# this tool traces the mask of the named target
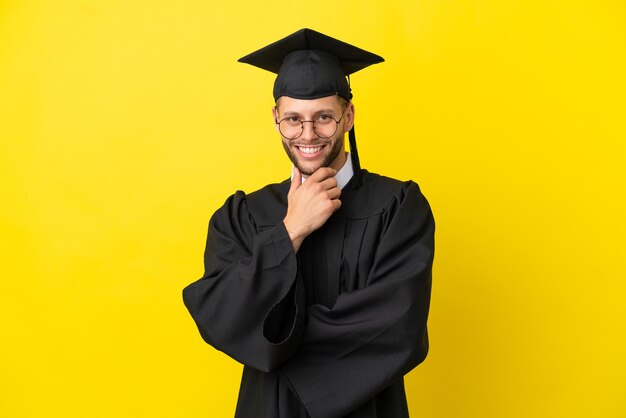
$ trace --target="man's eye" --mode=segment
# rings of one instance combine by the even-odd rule
[[[332,120],[331,116],[323,114],[318,117],[318,120],[325,122],[330,120],[331,118]]]
[[[299,119],[297,117],[293,116],[292,117],[288,117],[285,119],[289,122],[295,123],[299,122]]]

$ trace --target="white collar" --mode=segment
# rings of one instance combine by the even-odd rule
[[[354,174],[352,160],[348,151],[346,154],[346,161],[342,167],[337,173],[335,177],[336,181],[337,181],[337,185],[340,190],[350,181]]]
[[[337,186],[341,191],[350,180],[353,177],[354,173],[351,157],[349,151],[346,154],[346,161],[342,167],[337,173],[335,177],[337,182]],[[307,179],[302,176],[302,184]],[[291,177],[293,178],[293,173]]]

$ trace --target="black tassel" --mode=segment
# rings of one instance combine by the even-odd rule
[[[355,131],[354,124],[349,133],[349,142],[352,162],[353,168],[354,173],[358,173],[361,169],[356,142]]]

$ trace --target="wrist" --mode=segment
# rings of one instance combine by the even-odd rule
[[[307,235],[302,229],[296,226],[286,217],[283,221],[286,230],[291,240],[295,250],[297,252],[302,242]]]

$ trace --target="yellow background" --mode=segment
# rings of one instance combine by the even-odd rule
[[[95,0],[33,1],[1,0],[0,5],[0,417],[230,417],[235,406],[241,366],[203,343],[181,300],[181,288],[200,277],[208,217],[235,189],[252,190],[287,177],[291,168],[270,119],[272,74],[235,62],[241,56],[302,27],[310,27],[382,55],[386,61],[352,77],[357,113],[357,133],[363,167],[389,176],[417,181],[431,202],[439,225],[430,321],[431,351],[427,360],[406,378],[412,417],[626,417],[626,195],[626,3],[620,0],[453,0],[307,2]]]

